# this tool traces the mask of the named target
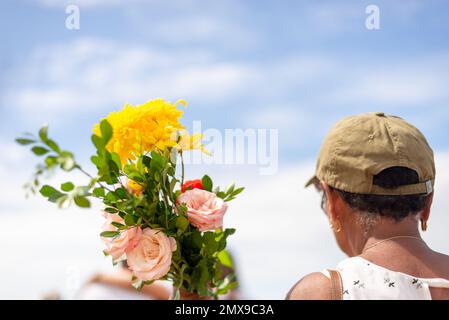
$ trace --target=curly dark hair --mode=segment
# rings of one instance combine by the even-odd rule
[[[424,194],[416,195],[401,195],[397,196],[383,195],[374,195],[350,193],[330,187],[332,191],[334,189],[350,207],[356,210],[364,213],[374,218],[380,216],[390,218],[398,222],[411,215],[415,215],[424,209],[426,205],[428,195]],[[393,188],[405,185],[419,183],[419,177],[415,170],[404,167],[392,167],[384,170],[374,177],[373,184],[384,188]]]

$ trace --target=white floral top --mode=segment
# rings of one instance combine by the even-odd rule
[[[336,269],[340,272],[343,284],[343,300],[431,300],[431,296],[429,287],[449,288],[449,280],[435,278],[433,279],[418,278],[402,273],[392,271],[372,263],[360,257],[353,257],[345,260],[339,263]],[[330,277],[327,270],[322,273]]]

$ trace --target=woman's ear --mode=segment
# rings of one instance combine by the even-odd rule
[[[426,205],[424,209],[421,214],[421,219],[425,221],[426,221],[429,219],[431,207],[433,202],[434,193],[433,192],[427,196],[426,201]]]
[[[338,220],[338,216],[335,209],[335,204],[336,196],[335,192],[333,192],[327,184],[323,182],[321,182],[321,187],[323,191],[325,194],[326,204],[325,202],[326,208],[326,212],[330,221],[332,222],[333,221]]]

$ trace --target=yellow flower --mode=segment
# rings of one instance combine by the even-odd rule
[[[127,188],[129,192],[135,194],[136,196],[140,196],[142,194],[144,187],[135,181],[130,179],[127,183]]]
[[[187,130],[182,130],[180,131],[179,132],[180,138],[177,146],[175,147],[179,150],[185,151],[192,150],[200,150],[205,153],[209,155],[210,155],[209,151],[208,151],[204,148],[204,144],[202,142],[203,134],[199,133],[195,133],[191,135],[190,136]]]
[[[179,103],[186,105],[185,100],[180,100],[173,104],[162,99],[156,99],[137,106],[126,104],[122,111],[112,112],[106,117],[113,129],[113,135],[107,146],[108,151],[117,153],[120,157],[122,164],[124,164],[129,160],[135,160],[138,156],[151,151],[162,151],[166,148],[177,146],[176,140],[177,132],[184,129],[180,122],[183,111],[176,108]],[[93,130],[95,134],[101,136],[99,125],[98,123]]]

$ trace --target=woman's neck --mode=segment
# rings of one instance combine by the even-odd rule
[[[393,219],[381,218],[372,225],[369,230],[359,225],[359,232],[355,233],[352,244],[353,257],[361,254],[370,247],[378,243],[378,247],[389,244],[387,242],[396,242],[400,240],[401,244],[405,242],[416,242],[416,240],[421,238],[416,217],[413,216],[405,218],[399,222],[394,221]]]

